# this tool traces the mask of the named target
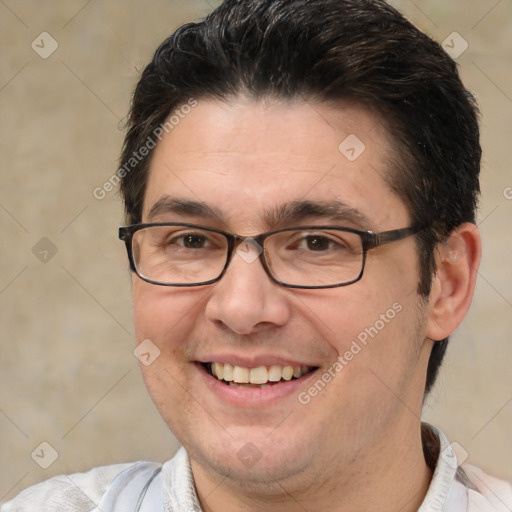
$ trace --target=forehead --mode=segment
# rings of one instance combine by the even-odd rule
[[[405,222],[407,215],[404,204],[392,191],[386,181],[391,165],[393,150],[391,139],[378,117],[359,107],[342,104],[336,107],[306,102],[272,103],[241,98],[230,102],[202,100],[165,135],[155,149],[151,162],[144,203],[143,220],[155,212],[155,205],[168,199],[200,204],[227,224],[237,224],[244,227],[268,226],[271,213],[298,203],[342,205],[374,224],[366,229],[375,229],[382,225]],[[166,208],[156,208],[161,218]]]

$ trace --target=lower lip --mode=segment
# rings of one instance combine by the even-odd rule
[[[209,374],[201,364],[197,364],[200,373],[206,384],[207,388],[223,402],[238,407],[267,406],[279,401],[292,395],[298,397],[300,389],[310,379],[315,375],[318,370],[315,370],[297,379],[282,382],[262,388],[252,387],[238,387],[228,385]]]

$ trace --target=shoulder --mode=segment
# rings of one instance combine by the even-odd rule
[[[87,472],[68,475],[60,475],[26,489],[13,499],[0,507],[0,512],[90,512],[95,510],[106,494],[116,482],[122,481],[126,483],[131,482],[152,473],[161,465],[156,463],[148,462],[137,462],[126,464],[119,464],[95,468]]]
[[[512,512],[512,483],[489,475],[477,467],[464,462],[466,454],[458,453],[457,443],[450,444],[448,440],[442,431],[431,425],[424,423],[422,427],[422,438],[424,445],[425,457],[433,472],[432,480],[423,504],[418,512],[481,512]]]
[[[467,464],[463,464],[461,468],[467,480],[465,483],[468,490],[468,500],[470,505],[469,510],[480,510],[483,506],[485,510],[501,511],[505,511],[509,512],[512,508],[512,482],[507,481],[496,478],[486,473],[481,469],[475,466]]]

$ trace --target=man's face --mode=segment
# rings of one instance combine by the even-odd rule
[[[134,312],[137,342],[149,339],[160,349],[160,355],[151,365],[141,367],[148,390],[165,421],[187,449],[195,469],[221,475],[234,475],[241,481],[263,482],[340,472],[356,459],[363,463],[372,451],[392,448],[418,426],[430,345],[424,344],[425,320],[428,310],[416,293],[419,271],[413,236],[369,251],[363,278],[354,284],[330,289],[291,289],[274,284],[266,274],[259,259],[249,262],[236,251],[224,277],[216,284],[187,288],[156,286],[133,277]],[[242,99],[229,103],[203,100],[159,143],[153,155],[143,209],[143,222],[185,222],[211,227],[249,237],[272,229],[302,225],[336,225],[378,232],[409,226],[409,218],[405,205],[391,190],[383,178],[390,173],[391,143],[378,119],[360,108],[345,106],[329,110],[325,105],[301,103],[271,105]],[[299,378],[263,386],[231,386],[208,373],[209,363],[231,364],[244,370],[263,366],[294,367],[308,372]],[[295,218],[279,218],[290,204],[306,201],[310,204],[346,204],[334,217],[328,212]],[[169,199],[198,203],[197,211],[182,211]]]

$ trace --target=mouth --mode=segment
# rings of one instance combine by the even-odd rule
[[[316,370],[318,367],[310,366],[283,366],[279,365],[261,366],[254,368],[250,368],[217,362],[201,363],[208,374],[227,386],[243,388],[266,388],[290,381],[299,379]]]

